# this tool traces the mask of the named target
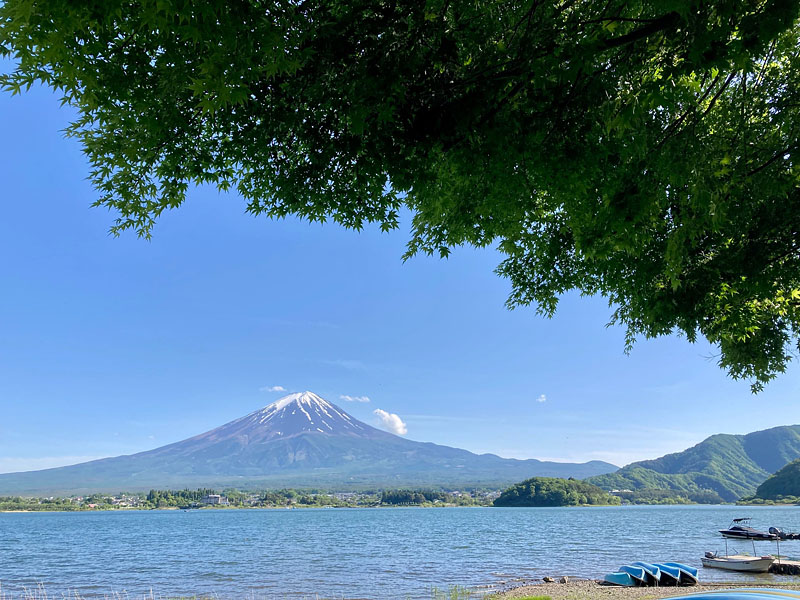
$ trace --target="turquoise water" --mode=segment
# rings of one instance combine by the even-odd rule
[[[430,587],[508,585],[549,575],[597,578],[629,561],[678,561],[699,567],[703,552],[726,548],[716,530],[727,526],[733,517],[752,516],[756,527],[778,526],[800,532],[800,507],[683,506],[679,507],[516,508],[226,510],[0,514],[0,591],[15,598],[24,590],[42,583],[51,598],[76,589],[83,596],[101,596],[121,593],[139,597],[152,589],[157,596],[206,594],[222,598],[430,598]],[[774,581],[773,575],[742,575],[701,568],[701,579]],[[782,554],[800,557],[800,541],[781,543]],[[775,543],[757,543],[757,553],[775,552]],[[730,549],[752,551],[752,544],[729,543]]]

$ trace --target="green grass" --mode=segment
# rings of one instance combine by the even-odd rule
[[[468,600],[482,596],[464,587],[456,585],[448,587],[448,590],[441,590],[435,587],[431,588],[431,600]]]

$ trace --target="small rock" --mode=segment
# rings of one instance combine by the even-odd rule
[[[553,583],[555,580],[551,577],[547,576],[542,579],[545,583]]]
[[[562,576],[559,581],[560,581],[560,583],[564,584],[568,583],[569,579],[567,576]]]

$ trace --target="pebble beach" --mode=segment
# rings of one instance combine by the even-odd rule
[[[653,600],[690,595],[707,591],[732,588],[755,587],[765,587],[796,590],[800,591],[800,578],[792,578],[793,583],[755,583],[749,584],[720,582],[710,583],[704,583],[689,587],[627,587],[603,585],[596,580],[570,580],[566,583],[540,583],[515,587],[504,591],[497,595],[498,600],[509,600],[519,598],[543,596],[549,597],[553,600],[615,600],[620,599]]]

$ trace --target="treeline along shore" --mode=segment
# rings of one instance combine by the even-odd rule
[[[243,490],[206,488],[174,490],[151,490],[147,492],[96,493],[85,495],[37,497],[0,496],[0,511],[73,511],[106,510],[273,508],[339,508],[407,506],[428,507],[488,506],[507,507],[610,506],[633,504],[720,504],[720,498],[713,494],[689,494],[673,490],[636,490],[606,491],[582,480],[541,477],[534,477],[502,490],[480,488],[463,490],[421,489],[377,489],[347,492],[318,489]]]
[[[289,508],[342,508],[396,506],[490,506],[499,493],[492,490],[461,490],[441,491],[425,489],[421,490],[367,490],[360,492],[338,492],[322,490],[304,490],[290,489],[259,491],[201,489],[192,490],[151,490],[146,493],[95,494],[66,497],[38,497],[0,496],[0,511],[65,511],[180,509]]]

